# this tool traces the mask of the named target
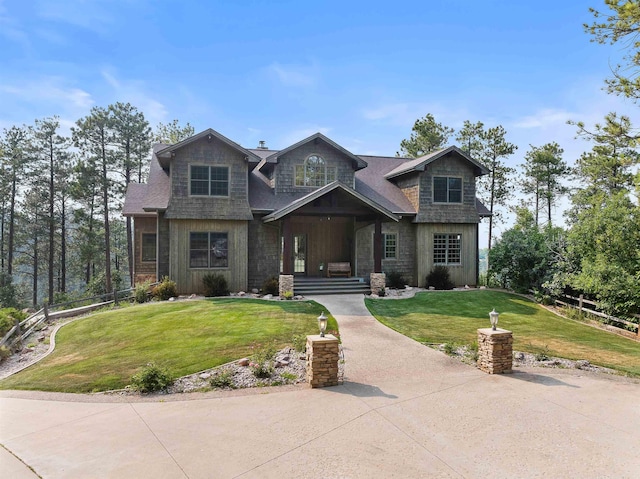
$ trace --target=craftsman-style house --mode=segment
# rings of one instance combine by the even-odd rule
[[[268,277],[291,274],[295,278],[331,275],[332,266],[347,275],[369,279],[371,273],[401,272],[408,285],[424,286],[426,277],[434,265],[446,265],[455,285],[476,285],[478,275],[478,222],[490,213],[476,198],[476,177],[489,173],[487,169],[454,145],[417,159],[355,155],[319,132],[278,152],[267,148],[245,149],[210,128],[175,145],[155,145],[147,184],[130,184],[122,213],[134,218],[135,282],[168,276],[175,281],[181,294],[203,291],[202,279],[207,273],[216,272],[225,275],[231,289],[237,291],[260,287]]]

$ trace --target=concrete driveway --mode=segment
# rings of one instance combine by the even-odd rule
[[[410,478],[414,477],[567,478],[640,478],[640,385],[639,381],[593,375],[581,371],[533,369],[502,376],[490,376],[423,346],[378,324],[365,309],[361,295],[353,296],[321,296],[314,299],[327,306],[339,322],[346,360],[344,385],[325,389],[297,387],[138,399],[9,391],[0,392],[0,444],[0,476],[14,478],[277,478]]]

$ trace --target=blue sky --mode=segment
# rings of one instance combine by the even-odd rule
[[[571,164],[589,145],[574,138],[575,129],[565,124],[569,118],[592,124],[613,110],[635,117],[637,107],[602,91],[603,81],[623,51],[619,47],[593,44],[581,25],[592,20],[587,7],[605,8],[602,1],[431,0],[387,2],[335,1],[313,2],[288,1],[0,0],[0,128],[58,114],[67,128],[92,107],[127,100],[143,111],[152,125],[176,118],[201,130],[211,127],[248,148],[265,139],[270,148],[283,148],[319,130],[356,154],[394,155],[416,119],[432,112],[440,122],[456,128],[465,120],[482,121],[488,126],[503,125],[519,150],[508,163],[520,165],[529,146],[556,140],[565,150],[565,159]]]

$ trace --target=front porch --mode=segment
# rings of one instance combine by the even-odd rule
[[[294,285],[293,289],[294,295],[300,295],[304,296],[313,295],[336,294],[371,294],[371,288],[369,282],[364,278],[359,277],[339,278],[303,277],[294,277]]]

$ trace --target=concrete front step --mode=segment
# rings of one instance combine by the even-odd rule
[[[319,294],[370,294],[370,287],[368,283],[364,282],[363,278],[352,277],[350,278],[296,278],[294,281],[294,294],[304,295]]]

